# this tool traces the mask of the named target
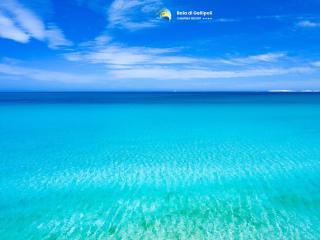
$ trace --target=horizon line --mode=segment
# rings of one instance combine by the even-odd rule
[[[196,91],[188,90],[0,90],[0,93],[320,93],[320,90],[228,90],[226,91],[216,90]]]

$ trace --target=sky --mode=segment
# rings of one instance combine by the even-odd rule
[[[316,91],[320,89],[320,0],[238,0],[175,0],[171,1],[165,0],[0,0],[0,91],[289,91]],[[212,19],[190,20],[179,20],[176,11],[213,11]],[[164,8],[170,9],[172,16],[171,21],[160,19],[159,12]]]

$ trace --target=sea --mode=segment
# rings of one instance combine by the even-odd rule
[[[0,240],[36,240],[151,239],[179,240],[224,239],[279,239],[284,240],[307,239],[320,240],[320,93],[289,93],[185,92],[179,93],[165,92],[4,92],[0,94]]]

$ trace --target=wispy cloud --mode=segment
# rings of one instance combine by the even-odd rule
[[[22,77],[27,79],[31,79],[41,81],[48,81],[68,83],[87,83],[95,81],[100,78],[96,76],[79,74],[69,73],[61,71],[52,71],[35,68],[28,67],[24,67],[19,65],[6,63],[0,63],[0,74],[9,76],[13,76]]]
[[[219,18],[215,19],[215,22],[222,23],[231,23],[241,21],[239,19],[229,18]]]
[[[91,63],[97,63],[104,64],[109,67],[114,67],[118,68],[123,67],[130,67],[136,65],[144,65],[167,64],[184,64],[191,63],[197,61],[195,58],[180,56],[173,54],[178,50],[174,48],[159,48],[137,47],[128,47],[117,44],[110,44],[103,46],[91,48],[87,51],[83,51],[66,54],[66,59],[73,61],[87,61]]]
[[[108,11],[108,15],[109,27],[116,27],[123,28],[131,30],[135,30],[152,27],[156,25],[157,21],[157,14],[160,9],[162,4],[160,0],[133,0],[129,1],[125,0],[114,0],[110,7]]]
[[[61,29],[54,25],[49,25],[46,31],[46,35],[49,47],[54,49],[59,47],[62,46],[71,46],[72,44],[72,42],[66,39]]]
[[[267,63],[274,62],[284,57],[286,57],[286,54],[281,52],[273,52],[269,53],[266,53],[262,54],[254,55],[243,57],[236,57],[228,59],[222,59],[220,60],[222,63],[234,65],[255,64],[254,63],[264,62]]]
[[[21,43],[25,43],[29,41],[29,35],[25,33],[25,32],[15,25],[15,24],[11,19],[6,16],[0,11],[0,37],[13,40]]]
[[[269,53],[244,57],[240,58],[239,57],[222,59],[210,58],[203,59],[194,57],[183,56],[180,52],[180,48],[158,48],[136,47],[127,47],[115,44],[111,44],[110,40],[99,37],[91,43],[87,43],[81,47],[87,49],[77,52],[66,55],[66,59],[73,62],[68,64],[81,64],[84,69],[85,74],[75,73],[70,70],[61,70],[56,71],[24,66],[23,63],[10,60],[0,63],[0,75],[4,76],[31,79],[39,81],[48,81],[66,83],[100,84],[106,86],[110,84],[115,84],[119,86],[124,82],[127,84],[136,82],[138,83],[152,81],[174,80],[175,83],[186,81],[190,82],[201,81],[231,79],[249,79],[261,77],[282,76],[304,76],[318,72],[317,62],[306,64],[299,64],[295,66],[288,63],[289,67],[279,64],[278,59],[286,55],[278,53]],[[100,42],[101,46],[97,47],[93,47],[94,44]],[[247,63],[242,65],[238,64],[229,64],[236,62]],[[100,64],[98,73],[96,64]]]
[[[182,53],[183,48],[174,48],[176,47],[166,48],[144,47],[127,46],[112,41],[112,38],[106,35],[96,38],[96,40],[80,44],[80,49],[71,53],[65,54],[66,59],[70,61],[82,61],[92,63],[104,64],[109,68],[116,68],[131,67],[141,65],[147,66],[154,65],[184,65],[187,67],[191,67],[194,65],[211,65],[211,67],[220,66],[237,66],[261,63],[272,63],[287,57],[286,53],[282,52],[272,52],[260,54],[241,57],[229,57],[221,58],[188,56]]]
[[[310,73],[316,69],[309,65],[298,65],[292,64],[288,67],[278,63],[288,60],[287,54],[282,52],[272,52],[254,55],[239,57],[227,57],[223,58],[186,56],[182,53],[180,48],[162,48],[140,47],[129,47],[109,41],[105,44],[98,45],[94,43],[86,44],[85,48],[65,55],[67,60],[83,62],[93,64],[102,64],[112,78],[119,79],[168,79],[178,79],[182,80],[191,79],[216,79],[278,76],[288,74],[297,74]]]
[[[278,93],[285,93],[296,92],[311,93],[316,93],[320,92],[320,90],[315,90],[309,89],[299,90],[283,89],[279,89],[274,90],[270,90],[267,92]]]
[[[319,16],[318,15],[310,14],[292,14],[290,15],[277,15],[263,16],[259,16],[258,15],[257,20],[261,19],[262,20],[275,20],[283,24],[286,24],[283,26],[290,26],[291,30],[295,31],[298,29],[308,29],[319,28],[320,26]]]
[[[30,10],[26,8],[17,2],[13,0],[4,0],[0,5],[4,11],[7,11],[9,16],[13,19],[17,26],[18,26],[31,37],[35,38],[39,40],[44,40],[45,36],[45,27],[43,22]]]
[[[320,67],[320,61],[314,61],[316,62],[312,62],[312,65],[316,67]]]
[[[249,69],[245,69],[230,71],[216,71],[208,69],[195,68],[191,69],[184,69],[170,68],[158,66],[159,67],[147,68],[141,68],[121,69],[113,70],[110,72],[112,76],[116,78],[137,79],[155,79],[170,80],[179,79],[183,80],[194,79],[216,79],[239,78],[264,77],[272,76],[276,76],[293,73],[308,73],[314,70],[308,67],[279,68],[271,68]]]
[[[307,28],[311,28],[320,27],[320,22],[317,22],[308,20],[304,20],[297,23],[299,24],[296,24],[300,27]]]
[[[44,41],[48,42],[49,47],[54,48],[61,46],[68,46],[73,44],[65,38],[62,31],[58,27],[51,24],[51,25],[46,26],[44,22],[34,13],[29,9],[24,6],[18,2],[14,0],[2,0],[0,3],[0,37],[10,39],[22,43],[26,43],[32,38],[36,39],[40,41]]]

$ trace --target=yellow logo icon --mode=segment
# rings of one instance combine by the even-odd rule
[[[169,9],[162,9],[160,12],[160,19],[164,19],[170,21],[172,17],[171,12]]]

